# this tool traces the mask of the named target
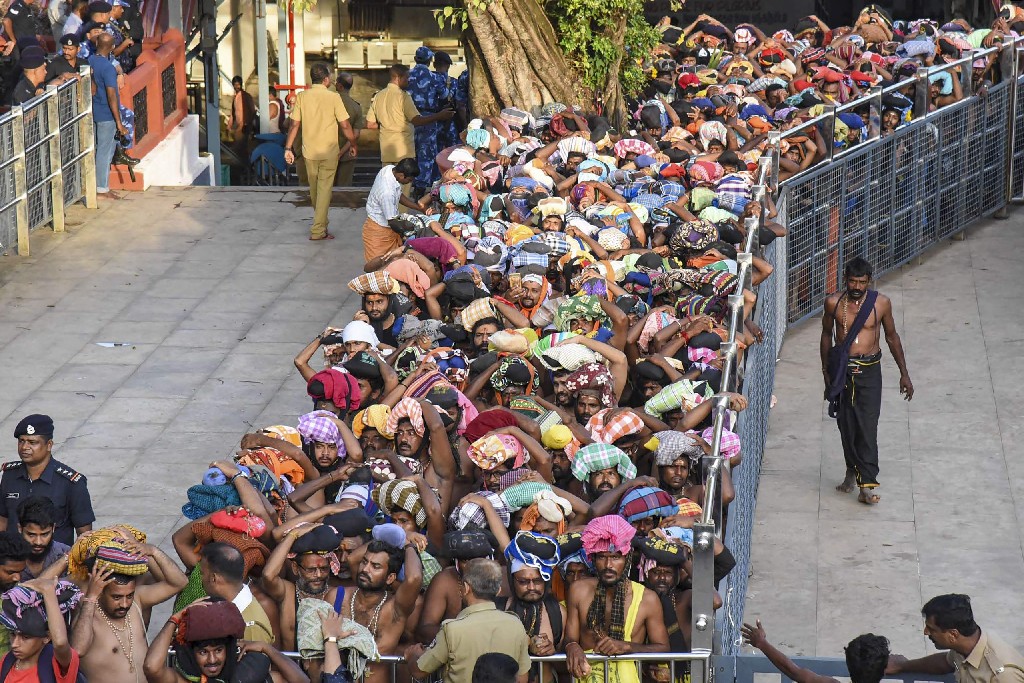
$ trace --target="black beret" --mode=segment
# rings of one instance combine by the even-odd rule
[[[112,8],[111,4],[102,0],[95,0],[87,5],[87,10],[88,14],[112,12]]]
[[[79,46],[81,41],[77,33],[68,33],[63,35],[60,39],[59,44],[63,46]]]
[[[46,63],[45,51],[40,47],[33,46],[21,49],[20,59],[22,68],[26,70],[31,69],[35,69],[44,66]]]
[[[14,437],[18,438],[23,435],[39,435],[48,437],[52,437],[54,430],[54,424],[52,420],[49,416],[40,414],[33,414],[22,419],[15,428]]]
[[[342,536],[334,527],[325,524],[317,527],[295,540],[291,549],[298,555],[309,553],[324,553],[331,552],[339,548],[343,540]]]
[[[686,550],[681,546],[656,537],[643,537],[635,536],[632,542],[633,547],[646,557],[663,566],[680,566],[689,558]]]
[[[367,515],[363,509],[353,509],[326,516],[323,520],[325,524],[334,528],[343,537],[355,537],[369,534],[373,526],[373,522]]]

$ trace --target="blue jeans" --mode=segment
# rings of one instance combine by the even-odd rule
[[[96,182],[98,193],[104,193],[109,191],[109,184],[110,166],[115,150],[115,135],[117,131],[117,125],[114,120],[108,121],[94,121],[95,139]]]

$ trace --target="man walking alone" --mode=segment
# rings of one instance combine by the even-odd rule
[[[314,208],[314,218],[309,240],[334,239],[327,229],[332,190],[341,151],[338,142],[338,127],[349,143],[350,154],[355,155],[357,151],[355,134],[349,121],[349,115],[339,94],[328,89],[331,83],[330,70],[326,64],[316,63],[310,69],[311,88],[299,93],[290,116],[292,123],[285,146],[285,161],[290,164],[296,162],[292,145],[301,126],[302,132],[302,153],[309,182],[311,202]]]
[[[860,488],[859,501],[869,505],[877,504],[881,497],[874,491],[879,485],[877,477],[879,472],[877,434],[882,394],[880,330],[884,329],[887,344],[900,372],[899,390],[909,402],[913,397],[914,389],[908,373],[902,344],[893,319],[891,302],[888,297],[868,288],[871,280],[872,267],[865,259],[857,257],[848,262],[844,273],[846,288],[843,292],[831,295],[825,299],[820,349],[825,386],[825,398],[830,402],[829,415],[837,418],[846,464],[846,479],[836,488],[841,492],[851,492],[856,484]]]

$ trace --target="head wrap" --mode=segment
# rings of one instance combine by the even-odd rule
[[[373,347],[377,347],[379,342],[374,329],[370,324],[359,320],[353,320],[346,325],[342,331],[342,337],[344,342],[364,342],[369,344]]]
[[[241,639],[244,635],[246,624],[238,608],[231,601],[221,600],[216,602],[197,603],[187,608],[182,616],[177,631],[175,641],[179,644],[228,638]]]
[[[68,574],[77,581],[84,581],[88,578],[89,568],[87,563],[95,557],[98,549],[103,545],[123,548],[121,536],[117,529],[125,531],[140,543],[146,543],[146,535],[141,531],[133,527],[121,524],[96,530],[87,535],[79,537],[73,545],[68,554]]]
[[[499,361],[499,367],[492,375],[490,379],[491,386],[499,395],[513,385],[524,387],[524,393],[528,395],[536,392],[540,384],[540,380],[534,367],[520,356],[512,355],[505,355]]]
[[[33,637],[45,637],[49,635],[46,611],[42,595],[36,591],[23,585],[18,585],[4,593],[0,598],[0,625],[12,632],[16,632]],[[64,580],[57,581],[56,592],[61,614],[67,616],[76,608],[81,597],[81,591],[74,583]]]
[[[600,358],[598,354],[582,344],[574,343],[554,346],[538,354],[535,350],[534,355],[543,366],[552,371],[560,371],[575,372],[584,366],[598,362]],[[533,345],[533,349],[538,349],[537,345]]]
[[[382,270],[369,273],[364,273],[354,278],[348,282],[348,287],[357,294],[364,295],[372,293],[376,294],[387,295],[395,294],[400,292],[398,282],[386,271]]]
[[[565,448],[573,439],[573,435],[570,429],[566,426],[562,424],[555,424],[543,432],[541,440],[542,444],[546,449],[553,450],[560,450]]]
[[[352,426],[352,430],[356,438],[361,438],[364,429],[368,427],[374,429],[385,438],[391,440],[394,436],[393,432],[388,429],[388,422],[391,412],[390,406],[383,404],[374,404],[356,414],[353,420]]]
[[[471,526],[482,529],[487,529],[486,515],[476,503],[465,503],[455,506],[449,516],[449,527],[453,530],[462,530]],[[504,502],[498,494],[488,491],[481,491],[477,493],[489,501],[499,517],[503,525],[507,527],[511,519],[510,512]]]
[[[387,421],[386,427],[387,431],[393,434],[396,432],[399,422],[404,419],[408,419],[411,423],[413,428],[419,436],[424,436],[425,430],[422,408],[418,401],[412,398],[403,398],[392,409]]]
[[[614,552],[626,554],[630,551],[632,539],[636,534],[636,530],[624,519],[617,515],[606,515],[591,520],[583,531],[582,538],[584,552],[590,559],[595,553]]]
[[[305,443],[314,442],[332,444],[337,446],[340,458],[344,458],[346,454],[344,443],[341,437],[340,431],[334,421],[328,418],[326,411],[316,411],[299,416],[297,428]]]
[[[704,381],[696,381],[683,379],[671,384],[647,401],[644,407],[645,412],[658,417],[667,412],[681,409],[688,412],[707,399],[714,395],[712,388]]]
[[[668,517],[678,513],[679,508],[672,496],[660,488],[648,487],[638,487],[630,491],[621,499],[618,514],[626,519],[630,524],[649,517]]]
[[[529,531],[519,531],[506,548],[504,554],[509,563],[509,572],[513,574],[525,567],[536,568],[545,582],[550,581],[553,569],[557,566],[560,558],[558,545],[554,538]]]
[[[670,430],[656,433],[648,444],[648,448],[654,451],[655,465],[660,466],[669,466],[677,460],[684,457],[693,460],[698,459],[704,455],[704,451],[697,441],[689,435],[678,431]]]
[[[606,408],[614,407],[617,403],[614,390],[614,379],[606,366],[600,363],[592,362],[584,365],[572,372],[566,380],[567,388],[574,394],[584,390],[598,391],[602,406]]]
[[[199,546],[205,545],[211,542],[221,542],[237,549],[242,555],[245,568],[245,574],[249,575],[253,568],[263,566],[270,553],[269,549],[260,541],[244,534],[215,526],[211,521],[196,521],[191,524],[191,529]]]
[[[605,315],[598,297],[589,295],[567,297],[558,307],[555,312],[554,319],[554,326],[561,331],[568,332],[568,322],[580,319],[592,322],[597,322],[605,320]]]
[[[149,571],[148,561],[145,556],[134,554],[126,549],[121,538],[116,538],[104,542],[95,549],[95,560],[96,566],[103,570],[109,569],[115,573],[127,576],[139,576]]]
[[[592,416],[586,427],[595,441],[599,443],[612,444],[623,438],[637,434],[643,430],[645,424],[633,410],[622,410],[613,415],[613,409],[607,407]]]
[[[331,368],[314,374],[307,383],[307,394],[317,400],[329,400],[336,406],[344,410],[357,410],[360,405],[362,398],[357,380],[349,373],[344,373]],[[322,387],[322,394],[316,391]]]
[[[477,417],[468,423],[464,435],[468,442],[472,443],[485,437],[492,431],[505,427],[516,426],[517,424],[515,417],[510,411],[500,408],[496,408],[479,413]]]
[[[399,509],[404,510],[413,516],[417,527],[422,528],[426,525],[426,513],[416,484],[411,481],[392,480],[382,484],[372,492],[372,498],[386,515],[392,516],[392,511]]]
[[[564,576],[569,564],[576,563],[581,563],[585,565],[588,571],[593,571],[593,565],[583,548],[582,533],[578,531],[561,534],[556,538],[559,548],[560,558],[559,567]]]
[[[632,479],[636,477],[636,467],[625,452],[612,445],[600,443],[593,443],[578,450],[572,462],[572,475],[580,481],[586,481],[592,473],[613,468],[617,470],[622,479]]]
[[[388,273],[396,280],[407,285],[416,297],[423,298],[426,291],[430,286],[430,279],[418,264],[409,259],[402,258],[393,261],[383,268]]]
[[[487,471],[494,469],[510,459],[514,459],[514,467],[519,467],[528,461],[529,457],[521,442],[513,436],[505,434],[491,434],[472,443],[467,450],[467,454],[471,461],[482,470]]]

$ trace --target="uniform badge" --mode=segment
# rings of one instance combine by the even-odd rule
[[[26,428],[26,433],[29,435],[33,435],[35,434],[35,430],[34,426],[30,424]]]

